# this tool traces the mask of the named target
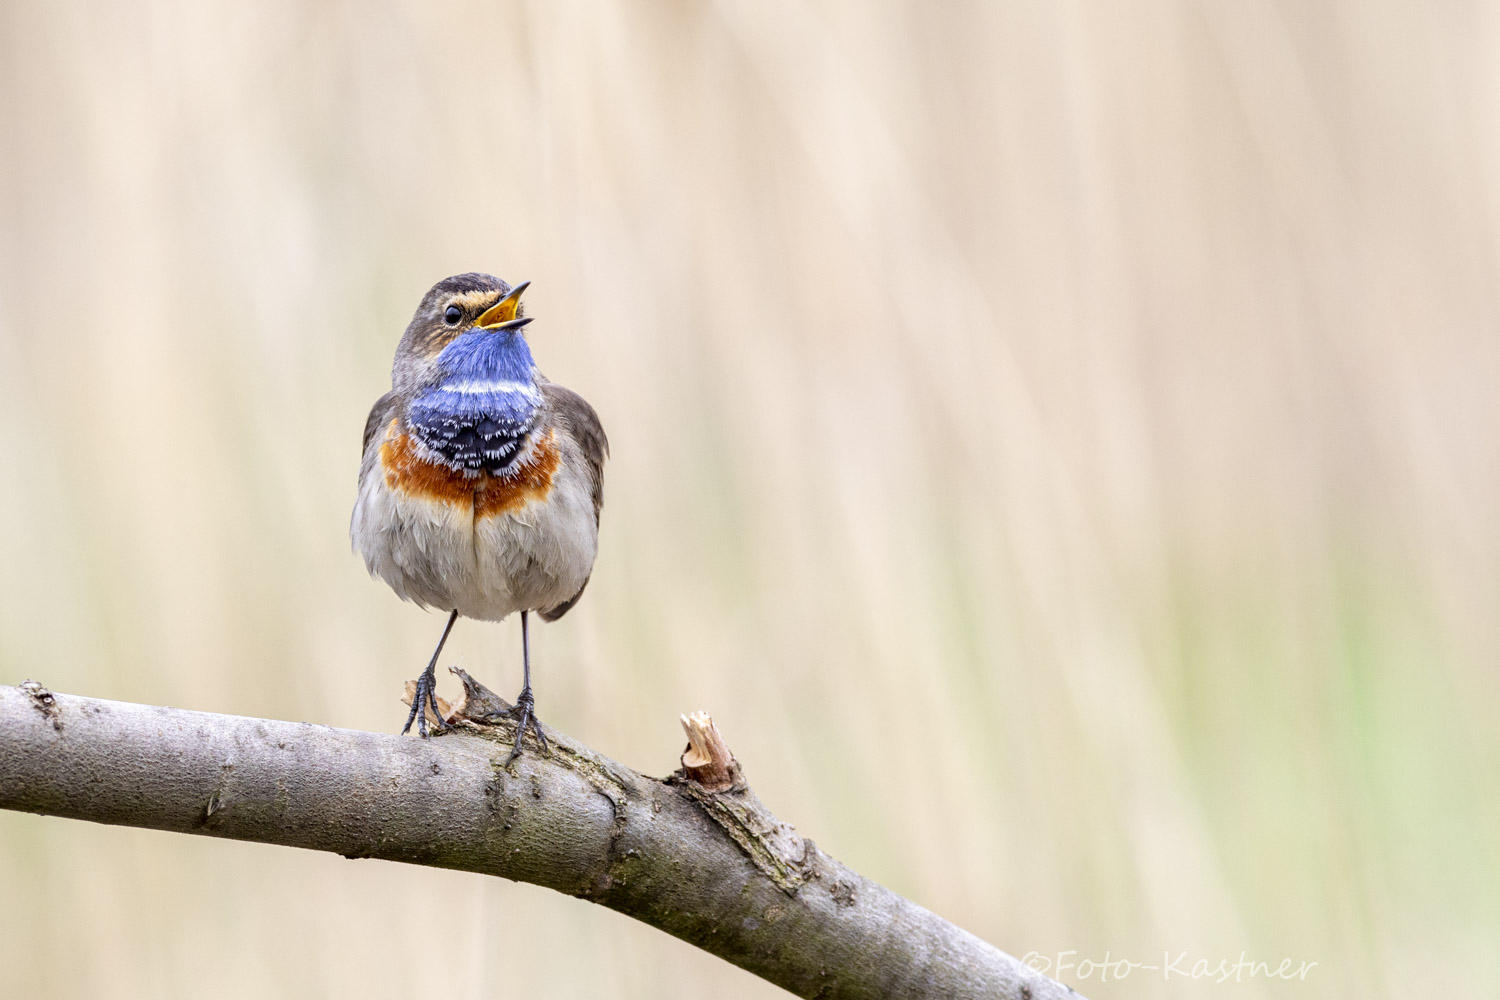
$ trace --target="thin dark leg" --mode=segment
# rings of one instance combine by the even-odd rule
[[[408,717],[401,733],[406,735],[415,719],[419,733],[425,739],[428,735],[428,726],[425,712],[421,711],[423,705],[430,705],[433,714],[438,720],[438,729],[452,728],[443,719],[437,704],[435,693],[435,668],[439,657],[458,615],[457,610],[453,610],[449,617],[438,644],[426,669],[418,678]]]
[[[523,688],[511,712],[518,722],[514,747],[507,760],[507,764],[516,759],[522,752],[522,741],[529,724],[544,754],[550,750],[540,724],[534,713],[534,701],[529,678],[529,627],[528,612],[522,610],[521,617],[523,644]]]
[[[527,611],[521,611],[521,621],[523,641],[523,689],[530,690],[529,671],[529,620]]]

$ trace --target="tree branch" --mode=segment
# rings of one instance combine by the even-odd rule
[[[839,864],[771,815],[752,792],[708,717],[683,718],[691,739],[682,770],[663,781],[643,776],[549,729],[550,757],[533,747],[510,767],[505,766],[514,724],[474,722],[505,704],[460,671],[468,695],[452,712],[459,731],[429,740],[52,694],[34,682],[0,689],[0,807],[100,822],[268,843],[483,873],[541,885],[615,909],[711,952],[802,997],[997,997],[1021,1000],[1077,996],[992,946]]]

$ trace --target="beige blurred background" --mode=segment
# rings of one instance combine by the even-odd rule
[[[1500,10],[1489,4],[1354,2],[512,4],[6,2],[0,14],[0,676],[103,697],[396,731],[400,685],[423,665],[442,624],[370,580],[346,541],[361,430],[411,310],[432,281],[468,269],[533,280],[531,341],[543,370],[594,401],[613,440],[600,558],[586,601],[534,638],[544,720],[651,774],[675,767],[679,711],[711,709],[765,800],[835,856],[1018,955],[1159,963],[1164,958],[1316,962],[1303,981],[1214,984],[1139,970],[1122,981],[1062,973],[1092,997],[1479,996],[1500,978],[1500,447]],[[0,995],[66,997],[413,996],[436,985],[411,948],[435,949],[438,982],[451,997],[750,998],[782,993],[655,930],[531,886],[333,856],[0,814]],[[460,624],[446,656],[508,692],[519,683],[519,626]]]

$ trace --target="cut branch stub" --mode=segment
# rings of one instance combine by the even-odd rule
[[[449,666],[450,672],[457,676],[464,686],[464,690],[457,700],[452,703],[440,696],[435,697],[444,722],[451,724],[459,720],[467,720],[475,722],[490,722],[510,711],[511,704],[497,695],[458,666]],[[410,706],[416,691],[416,680],[406,680],[401,700],[403,704]],[[424,713],[430,726],[437,726],[440,720],[436,718],[430,706],[424,706]]]
[[[464,689],[462,697],[453,704],[452,712],[446,716],[447,721],[452,722],[458,719],[468,719],[472,721],[490,720],[509,712],[513,705],[497,695],[458,666],[450,666],[449,670],[462,682]]]
[[[667,779],[702,807],[709,817],[736,842],[755,866],[781,890],[792,896],[809,877],[816,877],[819,854],[813,842],[798,835],[791,825],[782,822],[761,802],[745,780],[740,767],[708,713],[701,711],[679,717],[690,743],[681,756],[682,769]]]
[[[686,776],[696,781],[710,792],[724,791],[735,785],[740,778],[738,765],[708,713],[703,710],[686,715],[681,715],[680,720],[690,742],[680,758]]]

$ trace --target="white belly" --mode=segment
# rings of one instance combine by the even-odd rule
[[[474,506],[409,494],[390,483],[376,461],[364,470],[351,524],[351,540],[372,574],[384,580],[401,597],[425,607],[456,611],[468,618],[498,621],[517,611],[551,609],[574,597],[589,578],[597,548],[597,529],[590,484],[565,461],[558,466],[549,493],[511,512],[475,515]]]

